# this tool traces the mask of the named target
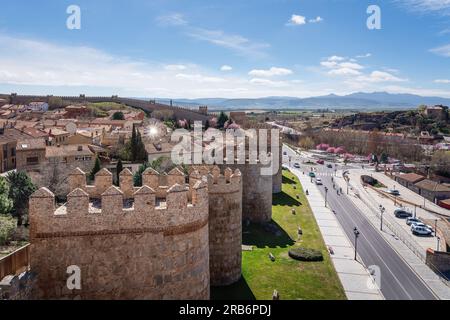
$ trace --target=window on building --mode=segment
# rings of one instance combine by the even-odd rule
[[[39,158],[37,157],[28,157],[26,160],[27,165],[34,165],[39,163]]]

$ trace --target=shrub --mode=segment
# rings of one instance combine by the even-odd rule
[[[304,248],[294,248],[289,251],[289,256],[293,259],[300,261],[323,261],[323,255],[320,251],[312,249]]]
[[[11,216],[7,215],[1,215],[0,218],[0,245],[2,245],[6,244],[14,233],[17,227],[17,220]]]

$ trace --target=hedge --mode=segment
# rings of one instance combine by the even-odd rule
[[[293,259],[300,261],[323,261],[323,255],[320,251],[312,249],[304,248],[294,248],[289,251],[289,256]]]

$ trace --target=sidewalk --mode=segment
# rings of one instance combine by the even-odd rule
[[[315,184],[311,183],[310,178],[304,175],[298,170],[290,168],[293,173],[298,177],[304,189],[309,189],[308,201],[315,217],[327,247],[331,247],[334,252],[331,256],[334,265],[345,291],[346,295],[349,300],[384,300],[384,298],[379,290],[375,288],[374,281],[365,267],[359,262],[354,260],[354,247],[346,235],[332,211],[325,206],[323,197]]]
[[[361,210],[361,211],[375,228],[386,240],[399,255],[435,294],[438,297],[443,300],[450,300],[450,288],[425,264],[423,260],[418,257],[410,248],[396,236],[394,230],[389,229],[388,225],[384,226],[383,231],[380,230],[380,218],[372,211],[373,209],[355,195],[355,191],[359,193],[359,196],[363,199],[369,196],[364,189],[355,187],[355,180],[351,181],[352,188],[350,191],[349,198],[354,204],[360,208],[368,208],[368,210]],[[337,184],[345,190],[346,190],[346,184],[342,176],[342,172],[338,172],[338,176],[335,180]],[[367,199],[366,201],[370,203],[371,200]]]

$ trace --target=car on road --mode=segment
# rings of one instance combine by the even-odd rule
[[[394,215],[398,218],[408,218],[413,216],[412,213],[406,211],[401,209],[398,209],[394,211]]]
[[[401,193],[397,190],[391,189],[386,192],[388,193],[395,196],[399,196],[400,194]]]
[[[314,172],[310,172],[309,175],[311,178],[316,178],[316,174]]]
[[[317,186],[318,185],[323,185],[322,179],[318,178],[317,178],[315,182]]]
[[[409,227],[410,226],[414,223],[421,223],[421,220],[417,219],[418,218],[409,217],[411,218],[407,218],[406,223]]]
[[[412,232],[414,235],[423,236],[431,236],[433,231],[425,227],[421,226],[413,226],[412,228]]]
[[[328,168],[332,169],[333,168],[332,164],[328,164],[327,167]]]
[[[300,168],[300,164],[299,163],[295,163],[294,165],[294,169],[295,168],[299,169]]]
[[[287,152],[285,150],[283,153],[284,156],[287,156]]]
[[[325,162],[323,160],[319,160],[318,159],[317,164],[324,165]]]

